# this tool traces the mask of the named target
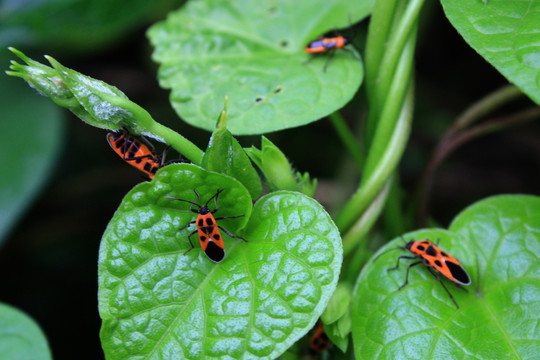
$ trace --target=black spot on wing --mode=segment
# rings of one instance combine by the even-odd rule
[[[208,235],[211,235],[214,229],[214,227],[212,226],[201,226],[199,229],[199,230]]]
[[[437,256],[437,252],[434,247],[430,245],[431,246],[428,246],[426,250],[426,254],[432,256]]]
[[[469,285],[471,282],[470,278],[468,274],[463,267],[455,263],[450,261],[446,261],[446,264],[455,281],[461,284],[462,285]]]
[[[225,253],[223,249],[219,247],[216,243],[210,241],[207,246],[205,252],[205,253],[209,259],[217,263],[222,261],[224,257]]]

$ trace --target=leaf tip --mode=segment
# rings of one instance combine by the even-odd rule
[[[218,129],[225,129],[227,124],[227,110],[228,100],[228,96],[225,96],[224,105],[223,109],[221,112],[217,122],[216,127]]]
[[[28,59],[22,52],[15,48],[10,46],[8,49],[10,51],[18,57],[27,63],[28,63]]]

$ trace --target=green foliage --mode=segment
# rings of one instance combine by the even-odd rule
[[[259,168],[265,177],[267,185],[270,191],[283,190],[299,191],[309,196],[314,196],[317,183],[316,178],[312,181],[308,173],[302,174],[299,172],[294,172],[288,160],[281,150],[263,135],[260,150],[254,146],[245,150],[251,159]]]
[[[339,233],[329,216],[318,203],[302,194],[291,192],[276,192],[259,199],[251,213],[251,196],[239,182],[227,176],[207,171],[193,165],[173,164],[158,171],[153,181],[140,184],[127,194],[104,234],[100,250],[99,267],[99,305],[103,323],[101,338],[107,359],[121,359],[186,357],[192,359],[215,357],[275,359],[311,328],[324,309],[337,284],[342,255]],[[226,239],[226,256],[222,263],[215,264],[208,260],[197,243],[193,250],[185,254],[190,247],[187,237],[193,228],[178,230],[196,217],[189,209],[191,205],[164,198],[168,196],[195,201],[192,189],[197,189],[203,200],[215,194],[217,187],[226,189],[219,198],[219,216],[247,215],[243,218],[223,220],[222,226],[236,235],[241,235],[247,242],[236,239]]]
[[[19,360],[51,360],[52,358],[50,350],[48,346],[46,338],[36,322],[23,312],[13,307],[0,302],[0,355],[2,359]]]
[[[54,167],[55,160],[59,150],[63,126],[59,109],[51,103],[42,98],[38,97],[21,83],[14,80],[4,78],[0,83],[0,107],[2,111],[2,129],[0,133],[0,163],[4,174],[0,179],[0,243],[2,243],[8,233],[25,209],[29,206],[49,177]]]
[[[321,320],[324,324],[324,328],[327,335],[336,346],[343,352],[347,351],[349,341],[349,337],[352,327],[352,318],[350,314],[351,297],[352,290],[350,286],[345,283],[339,284],[321,318]]]
[[[351,294],[351,290],[348,285],[344,284],[340,284],[337,288],[332,297],[330,301],[321,318],[324,324],[330,324],[336,321],[346,314],[350,303]]]
[[[169,143],[179,152],[196,164],[200,163],[202,156],[202,151],[193,144],[179,134],[156,122],[146,110],[128,99],[126,95],[115,87],[65,67],[50,56],[45,56],[53,67],[46,66],[27,57],[21,52],[13,48],[9,49],[28,65],[23,65],[13,61],[7,74],[22,78],[32,87],[39,91],[42,95],[47,96],[57,104],[70,110],[78,117],[89,125],[104,129],[127,129],[131,133],[147,135]]]
[[[388,268],[395,266],[399,251],[389,252],[369,262],[358,279],[353,298],[353,336],[356,355],[364,359],[392,358],[415,359],[436,359],[462,356],[470,354],[478,358],[493,359],[534,359],[540,351],[540,336],[536,327],[540,306],[540,198],[531,196],[511,195],[493,197],[474,204],[457,216],[447,231],[436,229],[420,230],[404,235],[405,240],[427,238],[433,241],[440,239],[439,247],[460,261],[471,277],[472,283],[467,292],[461,290],[444,280],[459,306],[458,311],[442,287],[422,265],[411,269],[408,285],[399,292],[398,288],[405,282],[405,260],[397,271],[387,272]],[[380,250],[379,254],[388,249],[403,245],[404,239],[399,237]]]
[[[207,149],[204,154],[202,161],[202,165],[205,169],[232,176],[243,184],[249,192],[254,201],[261,195],[262,189],[262,185],[259,177],[243,148],[226,128],[226,104],[218,121],[218,127],[213,133]]]
[[[142,21],[148,21],[158,13],[179,4],[179,0],[156,0],[152,1],[136,0],[127,2],[122,0],[110,0],[106,1],[96,0],[77,1],[69,0],[51,0],[47,1],[6,1],[1,3],[0,20],[0,44],[5,46],[19,43],[56,49],[60,51],[71,53],[82,52],[87,53],[94,52],[100,48],[113,44],[130,32],[140,27]]]
[[[261,151],[254,146],[248,150],[248,153],[254,162],[260,168],[266,179],[270,191],[274,191],[279,189],[288,190],[297,190],[297,183],[293,172],[289,162],[283,153],[269,140],[263,136],[261,143]]]
[[[491,0],[487,2],[463,0],[442,0],[445,13],[453,25],[468,43],[510,81],[516,85],[539,105],[540,103],[540,86],[539,82],[540,68],[540,58],[538,47],[540,40],[538,29],[540,6],[540,2],[536,1],[502,0]]]
[[[90,125],[100,128],[117,130],[128,124],[134,123],[134,115],[127,110],[131,105],[126,95],[115,87],[98,80],[89,77],[63,66],[51,57],[45,56],[52,66],[52,68],[28,58],[21,52],[13,48],[9,49],[28,65],[23,65],[13,61],[7,74],[23,78],[30,86],[36,89],[42,94],[49,97],[58,105],[69,109],[82,120]],[[120,103],[124,106],[115,106],[110,102]]]
[[[402,237],[386,245],[358,274],[373,250],[378,236],[390,230],[371,232],[386,204],[387,218],[400,219],[400,229],[407,227],[397,169],[410,137],[415,100],[414,58],[419,15],[424,1],[377,0],[370,22],[365,51],[366,96],[369,110],[362,144],[340,115],[331,116],[333,125],[355,159],[354,173],[363,175],[336,217],[337,226],[313,196],[318,181],[294,170],[285,153],[263,136],[260,148],[245,149],[232,134],[259,134],[308,124],[341,109],[356,94],[365,73],[358,52],[338,49],[325,72],[324,67],[330,53],[314,59],[303,50],[307,43],[330,30],[344,29],[370,14],[374,0],[299,1],[193,0],[148,31],[162,86],[171,89],[171,104],[187,123],[213,132],[205,152],[178,133],[162,125],[115,87],[70,69],[46,55],[51,67],[37,62],[17,50],[10,48],[25,64],[13,61],[7,75],[19,77],[59,106],[67,108],[87,124],[102,129],[126,129],[133,135],[144,135],[170,145],[194,164],[171,164],[159,170],[152,181],[139,184],[126,195],[104,233],[99,252],[99,311],[102,318],[101,341],[107,359],[227,358],[232,359],[299,359],[307,354],[308,333],[319,318],[335,346],[329,351],[333,359],[348,358],[354,350],[357,358],[411,358],[430,359],[472,357],[492,359],[534,359],[540,351],[540,336],[537,330],[540,299],[540,199],[528,196],[503,196],[486,199],[461,212],[447,230],[433,229],[411,231],[405,237],[440,239],[440,247],[460,260],[473,278],[467,293],[444,279],[461,308],[457,309],[440,284],[421,266],[412,268],[407,287],[399,290],[405,279],[406,263],[397,271],[389,272],[400,252],[382,252],[403,244]],[[539,8],[535,2],[442,0],[448,18],[471,45],[511,81],[539,103],[536,18]],[[1,207],[0,240],[47,177],[59,139],[58,115],[45,105],[25,106],[26,95],[0,84],[3,93],[0,99],[7,125],[2,134],[0,163],[12,169],[0,185]],[[233,238],[223,231],[226,255],[222,262],[213,264],[200,247],[191,202],[204,203],[223,188],[221,195],[207,205],[219,208],[220,226],[248,241]],[[102,29],[90,43],[79,42],[81,33],[69,34],[64,24],[59,42],[91,47],[104,45],[113,29],[127,29],[128,19],[142,18],[142,10],[153,6],[120,5],[138,9]],[[27,11],[31,30],[43,26],[42,39],[52,37],[50,24],[57,16],[37,21],[37,5]],[[104,9],[117,3],[113,0],[108,6],[90,0],[89,17],[101,22]],[[0,353],[24,350],[11,339],[3,342],[0,335]],[[0,28],[0,36],[25,16],[20,13]],[[492,128],[477,126],[473,135],[502,127],[497,121]],[[477,120],[468,113],[454,129]],[[252,162],[257,166],[269,193],[260,198],[263,183]],[[363,117],[364,103],[357,104],[355,118]],[[0,315],[12,316],[13,310],[0,305]],[[496,96],[490,109],[505,102]],[[348,282],[358,278],[354,292]],[[223,99],[231,102],[221,110]],[[310,154],[319,150],[314,142]],[[67,4],[60,0],[49,6]],[[344,253],[351,255],[342,263]]]
[[[348,18],[355,22],[365,17],[371,9],[373,0],[353,1],[308,1],[280,0],[271,3],[256,1],[207,0],[203,1],[190,1],[181,9],[170,14],[167,20],[153,26],[147,34],[155,48],[153,58],[161,64],[159,71],[160,85],[172,89],[171,102],[178,114],[189,124],[213,131],[215,114],[219,112],[221,100],[227,95],[231,100],[229,111],[229,130],[234,134],[258,134],[303,125],[317,120],[343,107],[357,91],[363,76],[362,64],[358,57],[339,50],[327,70],[323,71],[325,56],[305,64],[310,57],[304,50],[307,43],[327,31],[337,28],[349,27]]]

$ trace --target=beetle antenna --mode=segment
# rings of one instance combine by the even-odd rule
[[[165,196],[165,198],[174,200],[186,202],[200,207],[200,205],[194,202],[187,200],[176,198],[168,196]]]
[[[210,201],[215,198],[216,198],[216,206],[217,204],[217,199],[218,195],[225,189],[218,189],[215,195],[208,199],[206,203],[205,204],[206,207]]]

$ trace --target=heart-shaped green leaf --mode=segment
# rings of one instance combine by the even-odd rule
[[[510,81],[516,85],[537,103],[540,104],[540,53],[539,49],[540,37],[539,25],[540,21],[540,2],[536,1],[504,0],[491,0],[487,1],[473,0],[442,0],[445,13],[453,25],[469,44]]]
[[[100,250],[99,269],[99,305],[103,323],[101,338],[107,359],[195,359],[218,358],[243,359],[275,359],[311,328],[324,309],[337,283],[342,257],[342,248],[338,230],[322,207],[312,199],[295,192],[279,192],[270,194],[258,200],[250,216],[251,205],[249,193],[239,182],[225,175],[209,172],[193,165],[175,164],[161,168],[151,182],[140,184],[127,194],[104,234]],[[198,243],[190,253],[184,254],[190,247],[187,237],[192,228],[178,231],[197,215],[189,211],[190,204],[167,199],[165,195],[194,201],[193,187],[197,189],[204,201],[214,194],[217,187],[225,189],[218,199],[219,216],[247,215],[243,218],[223,220],[223,227],[248,241],[225,238],[226,256],[220,264],[214,264],[202,253]],[[249,218],[243,231],[238,230]]]
[[[190,124],[212,131],[215,125],[215,114],[220,112],[224,96],[229,96],[229,130],[234,134],[258,134],[303,125],[319,119],[339,109],[349,101],[360,86],[363,75],[362,63],[357,56],[338,49],[325,73],[323,67],[327,56],[305,63],[311,57],[303,50],[308,42],[330,30],[350,26],[349,21],[357,22],[371,11],[373,0],[350,1],[346,0],[316,1],[277,0],[272,2],[255,1],[206,0],[202,1],[190,1],[180,10],[170,14],[166,21],[156,24],[149,30],[148,35],[155,48],[153,59],[161,64],[159,71],[160,85],[172,89],[171,102],[178,114]]]
[[[386,250],[404,245],[404,239],[396,239],[379,251],[363,270],[358,280],[353,298],[353,336],[356,355],[364,359],[440,359],[463,358],[492,359],[535,359],[540,352],[540,333],[537,326],[540,307],[540,198],[529,196],[496,196],[479,202],[464,210],[453,222],[448,230],[423,230],[405,235],[406,240],[427,238],[433,241],[440,239],[439,247],[458,259],[471,276],[472,282],[466,293],[444,278],[444,283],[459,305],[457,309],[441,285],[427,270],[423,264],[411,268],[408,283],[402,290],[398,290],[405,280],[407,264],[414,260],[402,260],[399,270],[387,272],[387,268],[395,267],[398,255],[413,255],[406,250],[394,251],[383,254]]]
[[[19,310],[8,305],[0,303],[0,358],[8,360],[27,360],[48,360],[52,359],[46,338],[36,322],[27,315]]]

